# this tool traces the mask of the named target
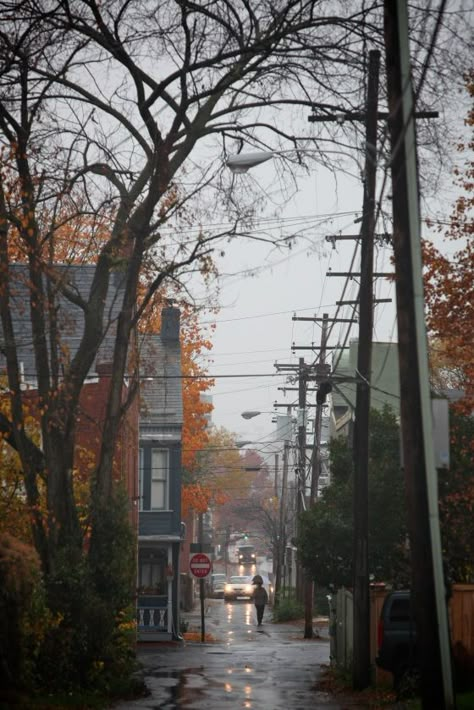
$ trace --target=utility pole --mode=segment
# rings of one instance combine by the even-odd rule
[[[275,452],[274,459],[274,492],[275,498],[279,499],[278,498],[278,474],[279,458],[279,454]]]
[[[298,469],[297,492],[297,533],[299,530],[299,517],[305,508],[306,470],[306,391],[307,381],[306,368],[304,358],[299,358],[298,403]],[[298,558],[297,563],[296,586],[296,597],[302,603],[304,599],[304,581],[305,577],[301,562]]]
[[[320,469],[321,457],[320,452],[323,402],[318,396],[316,407],[314,429],[314,439],[311,462],[311,474],[310,487],[309,508],[314,505],[317,495],[317,491]],[[313,637],[313,612],[314,590],[314,580],[307,576],[305,578],[305,615],[304,638],[308,639]],[[326,353],[326,349],[328,333],[328,314],[323,314],[323,320],[321,334],[321,341],[319,361],[319,366],[320,370],[324,369]]]
[[[306,378],[315,379],[318,384],[316,388],[305,387],[305,398],[308,391],[317,391],[316,405],[305,405],[309,406],[316,406],[314,437],[312,448],[309,506],[313,506],[316,500],[321,463],[321,435],[323,406],[327,395],[332,389],[330,366],[325,362],[328,345],[328,327],[329,321],[336,322],[353,322],[353,319],[335,318],[329,318],[328,314],[323,314],[323,318],[311,317],[299,317],[293,316],[293,321],[322,321],[321,338],[321,345],[315,347],[314,343],[310,346],[292,346],[292,350],[319,350],[319,361],[312,364]],[[304,583],[304,597],[305,617],[304,638],[313,638],[313,623],[314,580],[305,576]],[[301,401],[301,383],[298,389],[300,401]],[[304,444],[301,440],[300,447]],[[290,387],[285,389],[295,389]]]
[[[311,466],[310,507],[315,503],[317,496],[319,479],[321,471],[321,447],[322,419],[324,402],[321,398],[317,398],[314,428],[314,439]],[[324,313],[323,317],[321,333],[321,345],[319,361],[316,365],[316,375],[317,379],[321,379],[326,372],[326,354],[328,334],[328,328],[329,318],[328,314]]]
[[[287,494],[288,472],[288,454],[289,442],[285,437],[283,453],[283,462],[282,481],[279,516],[279,537],[277,549],[278,553],[278,557],[275,578],[275,607],[279,605],[281,597],[282,581],[282,577],[284,577],[285,553],[287,535],[286,531],[287,515]]]
[[[201,643],[204,643],[205,639],[205,602],[204,604],[205,595],[204,578],[200,577],[199,580],[200,611],[201,615]],[[198,533],[199,547],[201,552],[203,551],[204,537],[204,521],[203,514],[201,511],[198,515]]]
[[[353,552],[353,593],[354,615],[353,638],[353,687],[359,691],[370,685],[370,596],[368,560],[368,475],[369,441],[370,389],[373,322],[373,254],[375,227],[375,206],[377,147],[377,121],[380,51],[374,50],[369,52],[369,63],[366,114],[366,149],[362,222],[361,229],[361,271],[359,297],[359,331],[354,439],[353,445],[354,471],[353,517],[354,523]]]
[[[385,38],[391,149],[394,239],[401,403],[401,421],[404,465],[409,522],[412,575],[412,590],[421,676],[422,707],[426,710],[433,708],[448,710],[454,707],[449,632],[441,549],[438,509],[437,478],[434,457],[423,291],[419,203],[414,103],[409,54],[407,4],[405,0],[385,0]]]
[[[229,555],[229,547],[231,528],[230,526],[226,526],[225,531],[224,555],[224,570],[226,577],[228,573]]]

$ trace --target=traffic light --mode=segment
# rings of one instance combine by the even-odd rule
[[[318,389],[317,393],[316,398],[318,404],[325,404],[327,395],[332,391],[332,386],[331,382],[326,380],[320,383]]]

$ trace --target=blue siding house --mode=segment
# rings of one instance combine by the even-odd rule
[[[138,641],[147,641],[179,639],[179,556],[183,533],[181,519],[181,443],[183,416],[180,345],[180,311],[173,307],[165,307],[162,312],[162,324],[160,335],[143,335],[139,345],[141,388],[139,438],[139,491],[137,613]]]

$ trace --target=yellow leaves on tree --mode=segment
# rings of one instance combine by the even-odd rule
[[[16,538],[28,544],[32,543],[30,518],[33,510],[28,504],[25,493],[24,478],[18,454],[0,434],[0,459],[1,463],[0,486],[0,532],[9,532]],[[80,523],[85,534],[89,518],[88,506],[90,494],[90,479],[95,459],[93,452],[78,444],[75,449],[73,477],[74,496],[78,507]],[[25,415],[25,426],[32,441],[39,445],[40,439],[40,427],[39,418],[42,411],[38,409],[36,400],[33,393],[30,398],[24,400],[23,404]],[[46,480],[40,477],[38,481],[38,488],[39,498],[35,509],[47,518]],[[0,412],[10,417],[10,404],[6,389],[0,398]]]
[[[0,458],[1,464],[0,487],[0,531],[9,533],[18,539],[29,545],[32,541],[31,537],[30,514],[32,513],[27,504],[23,480],[23,475],[18,454],[7,442],[4,437],[0,434]],[[33,440],[39,442],[39,427],[37,421],[29,414],[25,404],[25,425]],[[6,389],[0,397],[0,411],[9,418],[10,415],[10,402]],[[39,503],[42,507],[44,513],[46,509],[44,485],[40,481],[42,499]]]

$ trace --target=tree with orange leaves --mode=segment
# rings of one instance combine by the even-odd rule
[[[458,148],[465,164],[456,170],[456,181],[461,193],[455,203],[448,226],[444,233],[445,239],[460,245],[451,257],[444,256],[432,243],[424,242],[425,292],[427,308],[427,320],[430,336],[430,358],[433,384],[436,390],[457,389],[462,392],[462,397],[450,404],[450,468],[439,472],[440,514],[444,559],[450,579],[455,582],[474,582],[474,429],[472,416],[474,411],[474,223],[473,219],[474,197],[474,161],[472,154],[474,143],[472,132],[474,125],[474,69],[466,77],[466,86],[472,102],[465,124],[471,132],[469,141],[458,144]]]
[[[185,472],[185,483],[183,487],[182,500],[183,510],[186,514],[190,510],[200,513],[222,506],[232,500],[238,500],[249,495],[254,478],[254,474],[246,469],[245,459],[241,455],[232,433],[223,428],[211,428],[207,433],[207,442],[201,450],[192,452],[195,457],[192,469]]]
[[[474,293],[474,217],[474,161],[472,154],[474,143],[472,132],[474,125],[474,109],[472,104],[465,123],[471,133],[469,140],[458,145],[458,150],[465,159],[463,166],[456,169],[456,182],[461,192],[455,203],[447,228],[438,225],[438,232],[443,230],[446,241],[454,242],[459,246],[451,257],[443,255],[432,243],[425,241],[423,254],[425,270],[424,280],[428,330],[431,337],[430,343],[432,371],[437,385],[464,390],[463,400],[456,406],[468,414],[474,410]],[[472,102],[474,98],[474,69],[466,77],[466,87]]]

